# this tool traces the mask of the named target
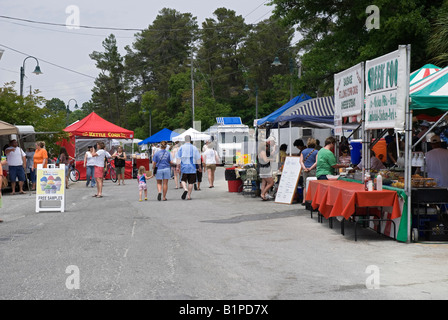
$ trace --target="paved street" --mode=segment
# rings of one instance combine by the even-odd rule
[[[193,191],[192,201],[181,200],[181,190],[174,190],[174,180],[170,180],[167,201],[157,201],[155,179],[150,180],[149,201],[138,202],[137,180],[127,180],[123,187],[106,180],[102,199],[92,198],[95,189],[85,188],[85,182],[71,183],[67,193],[66,212],[47,212],[35,213],[35,195],[4,195],[0,216],[4,221],[0,226],[0,299],[184,299],[188,300],[217,299],[274,299],[289,300],[312,299],[446,299],[448,280],[448,246],[444,244],[404,244],[382,237],[371,231],[363,232],[356,243],[352,226],[346,226],[346,236],[341,235],[338,223],[332,230],[325,221],[322,225],[298,204],[282,205],[229,192],[222,168],[218,168],[216,187],[210,190],[205,177],[201,191]]]

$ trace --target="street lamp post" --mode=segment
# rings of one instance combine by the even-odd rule
[[[71,102],[72,100],[75,101],[75,109],[79,108],[78,107],[77,101],[76,100],[72,98],[73,99],[70,99],[67,103],[66,109],[67,108],[66,124],[68,127],[69,118],[70,107],[69,109],[70,100]]]
[[[25,62],[28,58],[32,58],[36,60],[37,64],[34,71],[32,72],[35,73],[37,75],[42,74],[41,70],[40,69],[39,62],[36,57],[31,56],[29,56],[24,59],[23,64],[20,70],[20,96],[23,96],[23,82],[25,74]]]
[[[258,87],[259,86],[255,85],[255,91],[256,105],[255,116],[255,120],[259,119],[258,118]],[[243,90],[247,92],[251,90],[250,89],[247,83],[246,84]]]
[[[290,79],[290,100],[292,100],[293,96],[293,76],[294,68],[297,67],[298,69],[298,78],[301,78],[302,68],[301,62],[299,60],[299,64],[294,63],[294,61],[291,57],[290,59],[289,64],[291,78]],[[271,64],[273,66],[281,66],[282,64],[277,56],[274,60]]]

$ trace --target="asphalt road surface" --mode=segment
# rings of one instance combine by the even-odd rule
[[[148,201],[138,202],[137,180],[127,180],[123,187],[106,180],[102,199],[92,198],[95,189],[86,188],[84,181],[72,183],[66,193],[66,212],[35,212],[35,194],[15,195],[4,194],[0,217],[4,221],[0,226],[0,300],[47,300],[51,299],[80,300],[258,300],[358,299],[365,300],[390,299],[446,299],[448,283],[448,248],[447,244],[411,243],[400,243],[364,229],[355,243],[353,227],[347,225],[345,236],[341,235],[337,223],[331,230],[327,222],[321,223],[299,204],[286,205],[229,192],[223,168],[218,168],[215,188],[209,189],[206,175],[200,191],[193,191],[192,201],[181,200],[182,190],[174,190],[174,180],[169,180],[168,201],[157,201],[156,180],[150,179]]]

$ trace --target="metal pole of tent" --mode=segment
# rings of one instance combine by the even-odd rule
[[[279,149],[281,144],[280,139],[280,123],[277,123],[278,129],[278,144],[277,146],[279,151]],[[280,156],[279,154],[275,157],[278,159],[277,164],[277,169],[280,169]]]
[[[289,121],[289,155],[292,156],[292,130],[291,121]]]
[[[410,163],[411,159],[412,151],[412,113],[410,110],[410,87],[409,83],[406,83],[405,106],[406,117],[405,118],[406,137],[405,154],[405,192],[407,195],[407,199],[408,203],[407,208],[407,242],[410,242],[411,238],[411,216],[412,212],[411,203],[411,189],[412,167]],[[406,47],[406,55],[407,61],[406,76],[407,82],[410,77],[411,50],[411,46],[409,43]]]

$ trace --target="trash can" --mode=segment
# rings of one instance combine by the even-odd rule
[[[229,180],[228,183],[228,191],[231,192],[241,192],[242,190],[242,185],[243,183],[241,179],[236,179],[238,180]]]
[[[226,168],[225,173],[225,179],[228,183],[228,191],[231,192],[240,192],[242,189],[243,180],[236,178],[236,173],[235,171],[236,167],[229,167],[231,168]]]

